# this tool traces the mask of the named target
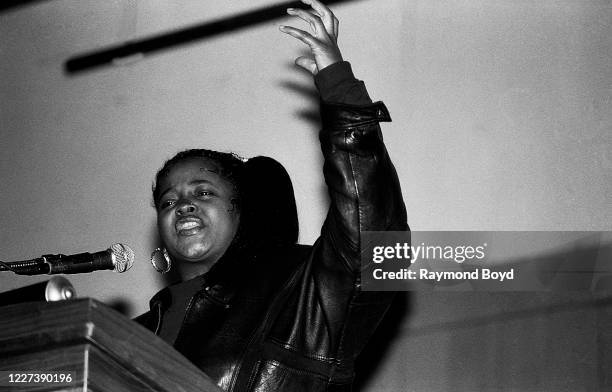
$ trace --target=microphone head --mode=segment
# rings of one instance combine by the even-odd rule
[[[132,267],[134,259],[134,251],[128,246],[124,244],[117,243],[112,245],[109,249],[113,263],[115,272],[121,273],[126,271]]]

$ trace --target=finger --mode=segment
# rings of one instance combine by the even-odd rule
[[[319,43],[318,42],[315,37],[308,33],[299,29],[289,26],[284,26],[282,25],[278,27],[281,31],[293,37],[298,39],[312,48],[314,46]]]
[[[315,12],[316,12],[322,17],[326,16],[327,15],[333,15],[333,14],[329,8],[318,0],[301,0],[302,2],[303,3],[311,6]]]
[[[338,29],[340,22],[338,22],[338,19],[334,18],[332,22],[334,26],[333,29],[333,33],[331,34],[330,35],[331,40],[335,42],[333,43],[337,43],[338,41]]]
[[[315,61],[311,58],[303,56],[296,58],[295,63],[296,65],[306,70],[314,75],[318,72],[318,69]]]
[[[333,30],[333,34],[334,42],[337,42],[337,39],[339,35],[339,21],[335,16],[333,19],[333,23],[334,27]]]
[[[331,33],[324,25],[320,17],[308,11],[300,9],[289,8],[287,11],[288,14],[296,16],[309,24],[316,37],[322,39],[326,39],[330,37]]]
[[[334,34],[334,21],[335,17],[332,11],[324,4],[317,0],[300,0],[305,4],[310,5],[312,8],[318,15],[322,20],[327,32],[330,36],[333,35],[337,37],[337,34]]]

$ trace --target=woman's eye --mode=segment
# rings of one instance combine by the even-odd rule
[[[175,201],[173,200],[165,200],[160,203],[160,208],[163,209],[167,208],[173,205],[174,205]]]
[[[205,197],[212,196],[213,194],[212,192],[205,190],[199,190],[195,192],[196,196],[201,197]]]

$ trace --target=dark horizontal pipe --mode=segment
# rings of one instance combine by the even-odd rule
[[[33,3],[41,0],[5,0],[0,3],[0,12],[7,10],[9,10],[12,8],[16,8],[26,6],[31,4],[29,3]]]
[[[247,12],[215,21],[196,25],[179,30],[136,41],[132,41],[121,45],[102,49],[68,59],[65,64],[65,69],[67,73],[73,74],[104,65],[123,58],[150,53],[178,45],[236,30],[286,16],[286,8],[302,8],[306,5],[299,1],[292,1]],[[345,2],[351,0],[330,0],[324,2],[328,4]]]

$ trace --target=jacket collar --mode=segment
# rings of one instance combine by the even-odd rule
[[[243,250],[241,251],[228,251],[208,272],[204,274],[200,288],[194,295],[203,292],[217,300],[222,302],[228,304],[235,295],[238,289],[243,286],[251,271],[255,264],[257,257],[250,252]],[[151,299],[149,304],[151,309],[157,308],[163,312],[171,306],[173,302],[170,287],[165,287],[154,295]]]

